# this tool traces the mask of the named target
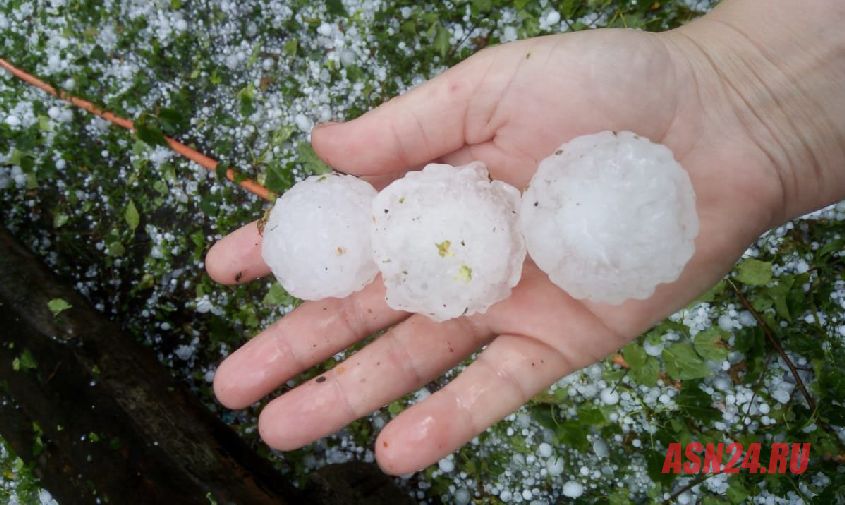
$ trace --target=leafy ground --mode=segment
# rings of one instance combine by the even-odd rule
[[[373,437],[386,421],[439,386],[435,383],[326,439],[281,457],[262,446],[256,434],[256,408],[230,413],[215,403],[210,385],[218,361],[297,302],[270,280],[237,287],[216,286],[203,272],[203,254],[218,237],[261,215],[265,203],[157,145],[162,133],[171,134],[280,192],[306,174],[327,170],[309,148],[307,133],[315,122],[354,117],[490,44],[549,33],[612,26],[659,30],[677,26],[709,8],[709,2],[472,0],[420,5],[412,1],[331,0],[319,5],[301,0],[115,0],[103,2],[6,0],[0,8],[0,55],[70,91],[142,123],[137,138],[0,74],[0,212],[4,223],[103,312],[124,322],[128,331],[157,351],[159,358],[212,409],[297,482],[316,467],[353,458],[372,460]],[[453,503],[549,503],[569,494],[584,503],[671,502],[684,503],[832,503],[845,487],[845,375],[844,204],[775,229],[759,240],[729,277],[697,302],[675,314],[609,360],[567,377],[440,464],[398,481],[421,501]],[[810,468],[801,476],[719,475],[704,480],[660,474],[667,442],[691,440],[812,441]],[[40,492],[24,466],[3,447],[0,451],[0,501],[38,503]],[[794,365],[812,400],[808,404],[784,356]],[[304,375],[310,377],[343,358],[343,354]],[[786,348],[778,355],[765,331]]]

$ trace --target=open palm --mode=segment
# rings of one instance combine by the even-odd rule
[[[301,385],[269,403],[260,416],[260,434],[271,447],[288,451],[318,439],[422,386],[486,345],[475,361],[453,381],[388,424],[376,440],[376,459],[387,473],[400,474],[422,468],[453,451],[566,374],[603,358],[708,288],[722,276],[751,241],[776,221],[781,188],[772,168],[721,97],[722,87],[694,81],[690,70],[701,58],[673,43],[674,33],[658,35],[622,30],[601,30],[528,40],[485,50],[417,89],[351,122],[319,126],[311,136],[317,153],[338,170],[359,175],[380,186],[435,159],[458,165],[477,159],[487,163],[492,176],[524,189],[540,160],[572,137],[604,130],[630,130],[669,146],[689,173],[695,189],[701,226],[693,259],[676,282],[659,286],[652,298],[616,306],[575,300],[551,283],[529,260],[512,295],[483,314],[437,323],[421,315],[411,315],[386,307],[381,279],[349,297],[305,303],[261,333],[222,363],[215,378],[215,393],[225,406],[241,409],[266,395],[290,378],[378,330],[391,327],[376,340],[322,376]],[[229,235],[210,250],[206,265],[212,278],[231,284],[266,275],[269,270],[260,258],[260,239],[254,222]]]

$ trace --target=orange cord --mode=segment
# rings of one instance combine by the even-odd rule
[[[83,109],[111,123],[134,131],[133,122],[101,109],[89,101],[70,95],[63,91],[58,90],[41,80],[17,68],[0,57],[0,66],[11,74],[25,82],[73,105]],[[169,137],[165,137],[170,148],[177,153],[211,171],[216,171],[217,161]],[[246,190],[266,200],[273,201],[276,195],[265,187],[250,179],[243,179],[237,183]],[[225,174],[228,179],[235,182],[235,171],[229,167]]]

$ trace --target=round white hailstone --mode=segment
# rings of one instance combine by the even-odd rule
[[[551,456],[553,451],[551,445],[543,441],[538,447],[538,454],[543,458],[547,458]]]
[[[578,137],[563,145],[551,156],[542,160],[522,199],[520,222],[528,251],[535,263],[560,287],[576,298],[618,304],[629,298],[644,299],[652,294],[657,284],[676,280],[694,252],[694,242],[699,226],[695,206],[695,195],[687,173],[674,158],[669,149],[630,132],[605,132]]]
[[[284,288],[292,295],[305,300],[315,300],[330,297],[343,297],[361,289],[373,280],[378,270],[371,257],[370,232],[370,207],[377,192],[371,185],[353,176],[331,174],[310,177],[296,184],[277,200],[264,227],[262,246],[262,257]]]
[[[345,66],[349,66],[355,63],[357,58],[355,52],[350,49],[343,49],[340,53],[340,59],[341,63]]]
[[[464,488],[459,488],[454,494],[454,500],[457,505],[465,505],[469,503],[471,498],[470,493]]]
[[[493,304],[506,298],[519,280],[525,255],[525,245],[519,232],[516,212],[519,202],[519,191],[500,181],[490,181],[485,165],[479,161],[460,167],[432,163],[420,171],[410,172],[381,191],[373,202],[373,253],[387,288],[386,302],[394,309],[425,314],[435,320],[442,321],[463,315],[484,312]]]
[[[559,457],[552,457],[547,460],[546,464],[546,468],[550,476],[555,476],[559,475],[563,473],[564,465],[563,459]]]
[[[646,339],[643,344],[643,348],[647,355],[654,357],[661,356],[665,344],[661,341],[650,341]]]
[[[332,33],[332,26],[327,23],[321,23],[317,30],[319,34],[327,37],[331,35]]]
[[[295,124],[304,132],[310,132],[313,126],[312,121],[308,117],[301,113],[295,116],[294,119]]]
[[[575,481],[568,481],[563,485],[562,492],[563,495],[570,498],[577,498],[582,495],[584,490],[583,485]]]
[[[438,466],[441,471],[445,473],[449,473],[453,471],[455,467],[453,460],[449,457],[447,457],[442,459],[438,461]]]
[[[609,448],[607,444],[602,438],[597,438],[593,441],[592,445],[594,453],[600,458],[606,458],[609,454]]]
[[[612,388],[605,388],[601,393],[601,401],[606,405],[616,405],[619,401],[619,393]]]

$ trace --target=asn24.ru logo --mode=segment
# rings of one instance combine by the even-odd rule
[[[687,474],[706,473],[737,473],[742,470],[752,473],[775,473],[782,474],[788,471],[793,474],[803,474],[807,468],[811,443],[772,443],[768,453],[768,466],[760,463],[762,447],[760,443],[750,443],[747,448],[736,442],[730,444],[690,442],[684,447],[679,443],[670,443],[661,473]],[[726,464],[722,462],[727,458]]]

